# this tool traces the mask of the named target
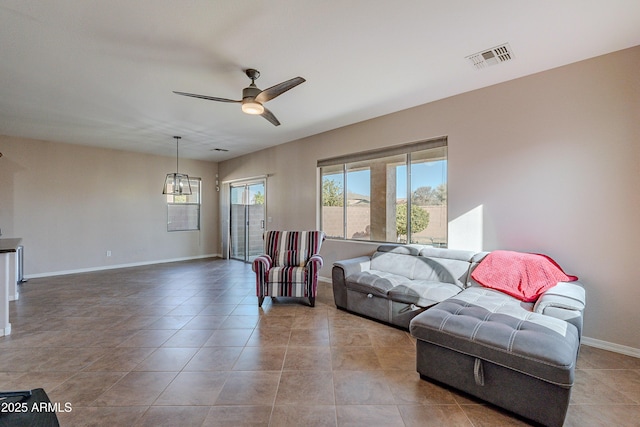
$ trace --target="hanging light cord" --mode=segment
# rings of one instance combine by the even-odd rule
[[[178,147],[180,136],[174,136],[174,137],[176,140],[176,173],[177,175],[179,171],[178,167],[179,155]]]

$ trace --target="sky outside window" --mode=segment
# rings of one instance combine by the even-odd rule
[[[412,180],[412,187],[411,191],[415,191],[418,187],[429,186],[435,188],[446,182],[447,172],[447,162],[444,160],[432,161],[416,163],[412,163],[412,173],[414,176]],[[353,193],[366,196],[370,196],[370,174],[368,170],[357,171],[349,172],[348,181],[349,191]],[[406,194],[407,184],[406,165],[397,166],[397,194],[402,197]],[[330,179],[342,185],[343,174],[337,174],[333,175],[325,175],[325,179]]]

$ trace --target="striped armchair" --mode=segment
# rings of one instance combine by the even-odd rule
[[[262,306],[265,296],[307,297],[312,308],[315,304],[317,289],[318,272],[323,264],[323,259],[319,254],[320,248],[325,236],[323,231],[267,231],[264,236],[265,244],[265,254],[258,257],[253,261],[252,267],[256,275],[256,288],[259,306]]]

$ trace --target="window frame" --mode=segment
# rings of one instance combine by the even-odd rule
[[[198,177],[188,177],[192,191],[192,195],[177,195],[167,194],[167,232],[194,231],[200,231],[201,227],[202,184],[202,179]],[[186,221],[178,222],[171,220],[182,213],[182,217],[186,217]],[[196,218],[195,223],[189,221],[189,216],[190,212],[194,214]],[[184,198],[185,201],[181,201],[177,198]],[[196,201],[190,200],[195,197]]]
[[[342,175],[342,229],[340,237],[328,234],[327,239],[351,241],[387,243],[397,243],[401,240],[399,235],[395,235],[396,241],[373,239],[364,239],[349,237],[348,228],[349,187],[348,178],[350,164],[367,163],[373,164],[377,160],[403,155],[406,172],[406,196],[407,213],[406,238],[407,242],[411,242],[413,238],[412,229],[412,186],[411,175],[414,162],[411,155],[415,153],[438,149],[443,149],[445,163],[443,184],[446,192],[448,181],[447,176],[448,166],[448,138],[444,136],[431,139],[340,156],[318,160],[317,165],[319,173],[319,195],[318,216],[320,229],[325,230],[324,197],[325,176],[336,175]],[[445,228],[444,241],[437,243],[432,241],[432,244],[441,247],[448,247],[448,233]],[[448,199],[445,203],[445,216],[448,209]],[[372,193],[377,189],[371,188],[369,196],[371,201]],[[331,173],[324,174],[328,168]],[[376,230],[378,236],[382,233]],[[396,196],[395,206],[398,205]],[[384,238],[389,239],[388,233]]]

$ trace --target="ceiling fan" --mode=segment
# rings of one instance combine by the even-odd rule
[[[245,74],[251,79],[251,84],[242,91],[242,100],[236,100],[182,92],[174,91],[177,94],[192,97],[222,102],[237,103],[241,103],[242,111],[248,114],[260,115],[277,127],[280,123],[270,110],[267,109],[263,104],[268,101],[275,98],[285,92],[306,81],[303,77],[298,77],[282,82],[264,90],[259,89],[255,84],[255,80],[259,78],[260,74],[258,70],[252,68],[245,70]]]

